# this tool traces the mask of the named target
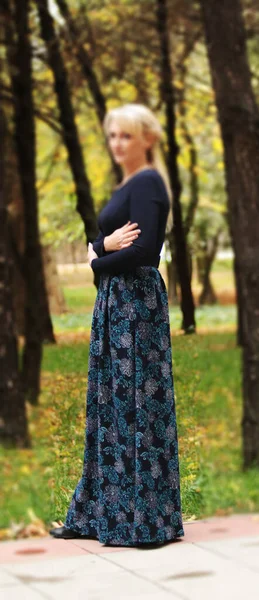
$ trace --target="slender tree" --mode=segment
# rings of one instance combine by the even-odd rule
[[[3,39],[5,43],[7,63],[9,68],[9,73],[11,81],[11,88],[7,88],[9,93],[9,97],[3,97],[5,103],[8,99],[14,108],[14,112],[17,118],[21,102],[19,77],[22,78],[21,65],[19,63],[22,59],[16,51],[16,39],[23,45],[22,37],[17,35],[16,26],[15,10],[11,10],[15,5],[9,0],[2,0],[2,13],[5,23]],[[44,342],[55,343],[55,338],[50,313],[45,281],[44,270],[40,276],[40,285],[42,285],[41,294],[41,316]],[[26,271],[24,267],[25,256],[19,253],[17,240],[13,234],[11,237],[14,260],[24,281],[22,285],[26,287]],[[17,167],[17,143],[16,145],[16,153],[11,149],[9,153],[14,163],[14,178],[20,179],[18,187],[22,186],[22,179],[26,176],[24,172],[20,172],[20,161]],[[20,147],[19,154],[23,156],[23,147],[24,143],[21,139],[21,136],[17,129],[19,118],[15,120],[16,141]],[[24,221],[24,208],[25,204],[22,200],[21,205],[22,220]],[[10,126],[7,134],[8,140],[10,136]],[[14,180],[11,180],[11,187],[14,188]],[[22,299],[24,295],[22,291],[21,298],[21,305],[23,305]],[[27,85],[22,85],[24,90]],[[21,225],[20,230],[25,229]],[[21,307],[24,313],[24,306]],[[25,189],[23,185],[22,192]],[[15,307],[17,306],[17,302],[15,302]],[[17,278],[14,278],[15,283]],[[3,85],[3,88],[7,87]]]
[[[5,146],[7,129],[5,115],[0,105],[0,138],[1,142],[0,163],[0,370],[1,374],[0,391],[0,439],[2,443],[14,445],[20,447],[28,447],[30,443],[27,424],[25,401],[25,396],[22,388],[18,362],[18,347],[14,319],[14,313],[12,299],[12,285],[13,265],[9,232],[10,232],[8,216],[8,198],[5,174],[6,167],[5,154]]]
[[[37,5],[39,14],[41,33],[42,38],[46,44],[48,61],[54,77],[54,86],[57,97],[63,134],[63,138],[68,152],[68,158],[75,184],[77,199],[77,210],[83,220],[87,242],[92,242],[95,238],[98,231],[96,217],[90,184],[86,174],[82,150],[79,139],[71,97],[69,86],[68,78],[61,51],[58,38],[56,34],[53,19],[49,12],[47,0],[38,0]]]
[[[106,99],[103,93],[95,71],[93,61],[89,52],[86,48],[82,36],[82,31],[78,26],[76,20],[72,17],[71,12],[67,3],[66,0],[56,0],[61,14],[65,20],[69,34],[76,56],[88,85],[96,108],[96,113],[102,127],[102,124],[107,110],[106,103]],[[111,156],[112,165],[115,176],[118,181],[122,178],[122,174],[120,166],[115,162]]]
[[[229,0],[223,3],[216,0],[200,0],[205,30],[208,54],[224,148],[225,169],[228,199],[228,216],[235,257],[235,271],[239,312],[242,325],[243,415],[242,421],[244,461],[243,466],[259,465],[259,173],[258,169],[259,159],[259,113],[251,83],[251,78],[246,49],[246,36],[240,0]]]
[[[173,211],[174,225],[169,240],[171,246],[175,245],[175,249],[176,261],[181,292],[181,308],[183,316],[183,320],[182,327],[186,333],[191,333],[195,331],[195,307],[191,287],[190,268],[189,270],[187,247],[184,229],[180,199],[181,193],[181,184],[177,159],[179,150],[176,139],[175,97],[173,83],[173,76],[170,58],[167,5],[167,0],[156,0],[156,5],[157,27],[160,43],[161,55],[161,96],[165,106],[167,138],[168,142],[167,165],[171,186],[173,193]]]
[[[203,250],[202,256],[200,260],[201,261],[197,260],[199,277],[202,288],[201,292],[199,296],[199,305],[208,304],[213,304],[217,302],[217,297],[212,283],[210,277],[212,267],[218,248],[220,236],[222,229],[221,225],[210,239],[205,241],[205,251]]]
[[[25,344],[23,354],[23,381],[28,399],[35,404],[37,400],[40,388],[40,369],[41,365],[45,310],[47,300],[39,236],[38,213],[38,206],[36,186],[36,155],[34,111],[33,104],[31,51],[29,35],[29,0],[15,0],[13,16],[9,1],[6,2],[9,18],[11,14],[14,20],[16,39],[12,45],[11,68],[11,76],[14,100],[14,131],[24,207],[25,246],[23,260],[24,276],[26,284],[25,315]]]
[[[196,211],[199,201],[199,180],[197,172],[198,160],[198,152],[194,138],[189,129],[187,122],[186,99],[186,88],[187,66],[186,62],[194,48],[196,43],[200,38],[201,35],[200,28],[191,35],[186,32],[184,42],[184,48],[177,62],[177,70],[181,86],[177,91],[177,105],[178,105],[180,125],[182,130],[182,134],[187,147],[189,150],[189,179],[190,199],[184,221],[184,230],[187,238],[192,227]]]

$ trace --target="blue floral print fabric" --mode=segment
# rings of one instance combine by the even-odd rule
[[[134,546],[147,543],[162,543],[184,535],[181,508],[177,429],[172,366],[172,357],[167,292],[164,281],[158,269],[152,266],[142,266],[127,274],[113,275],[102,274],[94,308],[90,344],[87,401],[87,421],[83,473],[73,495],[64,526],[81,534],[96,538],[102,543],[111,545]]]

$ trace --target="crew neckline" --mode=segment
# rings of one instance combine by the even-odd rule
[[[130,183],[133,179],[139,175],[144,172],[153,171],[158,172],[156,168],[152,167],[148,167],[150,168],[143,169],[134,174],[123,184],[115,187],[114,190],[114,191],[118,191],[125,187],[128,183]]]

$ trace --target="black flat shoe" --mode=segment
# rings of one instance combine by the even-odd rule
[[[159,542],[161,541],[146,543],[138,544],[136,545],[137,549],[145,550],[152,549],[161,548],[159,547],[165,546],[174,542],[179,541],[178,538],[173,538],[170,540],[166,540]]]
[[[56,538],[69,539],[82,538],[86,537],[79,534],[79,533],[69,529],[64,526],[60,526],[62,527],[58,527],[51,530],[49,532],[52,536]]]

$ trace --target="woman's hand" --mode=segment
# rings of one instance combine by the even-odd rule
[[[135,229],[138,227],[138,223],[133,223],[129,222],[122,227],[117,229],[109,236],[105,236],[104,241],[104,247],[105,251],[114,251],[129,247],[138,236],[141,231],[140,229]]]
[[[88,246],[88,260],[90,267],[91,265],[91,263],[94,258],[98,258],[98,256],[94,250],[93,251],[93,247],[92,243],[89,243]]]

